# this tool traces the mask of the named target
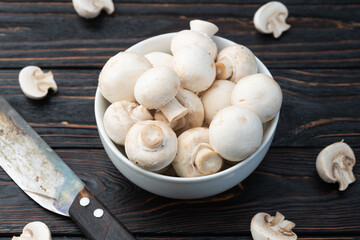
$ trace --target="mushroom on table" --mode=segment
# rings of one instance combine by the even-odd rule
[[[37,221],[29,223],[24,227],[22,234],[18,237],[13,236],[12,240],[51,240],[51,233],[49,229],[45,223]]]
[[[44,98],[47,94],[49,89],[55,92],[57,91],[57,85],[54,79],[53,75],[51,71],[44,73],[39,67],[35,66],[27,66],[20,71],[19,76],[19,81],[20,87],[24,94],[28,97],[32,99],[40,99]]]
[[[260,212],[253,217],[251,221],[251,233],[254,240],[297,240],[297,235],[291,230],[296,226],[292,221],[284,220],[285,218],[281,213],[277,212],[274,218],[270,214]]]
[[[339,190],[342,191],[346,190],[349,184],[353,183],[356,179],[352,171],[354,164],[355,166],[356,161],[354,153],[350,146],[342,141],[330,145],[323,149],[319,154],[316,161],[316,168],[319,175],[325,182],[332,183],[339,182]]]
[[[286,23],[286,19],[288,16],[288,10],[285,5],[280,2],[273,1],[264,5],[258,9],[254,16],[253,21],[256,29],[262,33],[273,33],[274,38],[279,38],[283,32],[288,30],[290,27],[290,25]]]
[[[80,16],[89,19],[97,17],[100,14],[101,10],[105,10],[108,15],[109,13],[109,15],[113,13],[115,8],[112,0],[72,0],[74,8],[79,15]]]

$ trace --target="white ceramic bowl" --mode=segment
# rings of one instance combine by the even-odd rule
[[[106,109],[110,104],[101,94],[98,87],[95,98],[95,114],[98,130],[103,146],[109,157],[118,170],[132,182],[138,186],[148,191],[161,196],[178,199],[196,199],[211,196],[226,191],[241,182],[253,172],[263,159],[269,148],[274,136],[279,116],[279,112],[274,119],[264,125],[264,131],[263,142],[256,152],[243,161],[225,170],[211,175],[198,177],[186,178],[167,176],[147,171],[140,168],[135,165],[128,160],[125,153],[124,147],[118,146],[113,143],[107,135],[103,126],[103,116]],[[143,55],[155,51],[170,53],[170,43],[175,33],[170,33],[153,37],[140,42],[129,48],[127,51],[135,52]],[[215,36],[213,38],[220,50],[235,43],[229,40]],[[256,58],[260,73],[271,74],[261,61]]]

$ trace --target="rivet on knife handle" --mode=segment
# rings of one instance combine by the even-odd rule
[[[128,240],[135,239],[122,223],[121,224],[117,218],[85,187],[82,191],[79,192],[69,210],[69,214],[72,219],[80,228],[89,239],[96,240],[114,240],[121,239]],[[89,198],[89,204],[83,204],[86,198]]]

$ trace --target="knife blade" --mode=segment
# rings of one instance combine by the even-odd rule
[[[80,228],[88,238],[97,240],[108,239],[135,239],[120,221],[94,196],[80,179],[76,175],[46,143],[26,122],[7,102],[4,98],[0,97],[0,165],[4,170],[21,189],[38,204],[46,209],[58,214],[71,217],[74,222],[78,224]]]

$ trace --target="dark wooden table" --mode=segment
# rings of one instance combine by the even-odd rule
[[[338,184],[327,184],[318,177],[315,168],[316,157],[322,148],[343,138],[354,150],[360,161],[360,3],[356,0],[291,0],[283,0],[289,10],[288,23],[292,25],[291,29],[278,39],[258,33],[254,28],[252,18],[257,8],[268,1],[262,0],[246,1],[224,0],[212,1],[178,0],[162,1],[132,0],[126,1],[116,0],[116,13],[108,17],[105,13],[93,20],[85,20],[75,13],[70,0],[0,0],[0,92],[13,106],[129,229],[139,239],[250,239],[250,221],[253,215],[261,211],[274,214],[277,210],[296,223],[295,231],[301,239],[360,239],[360,163],[354,169],[357,181],[344,192],[338,192]],[[108,58],[142,40],[155,35],[187,29],[189,20],[197,18],[208,20],[218,25],[220,29],[218,35],[248,46],[268,67],[282,88],[284,97],[280,120],[274,141],[266,157],[257,169],[239,185],[219,195],[199,200],[175,200],[156,196],[137,187],[120,174],[110,161],[100,142],[94,116],[93,105],[98,75],[101,68]],[[44,210],[23,193],[0,168],[0,239],[8,239],[15,234],[19,234],[26,223],[37,220],[45,222],[50,228],[54,239],[85,239],[76,225],[69,219]],[[53,72],[59,88],[58,93],[40,101],[30,100],[22,94],[17,80],[20,69],[28,65],[36,65]]]

